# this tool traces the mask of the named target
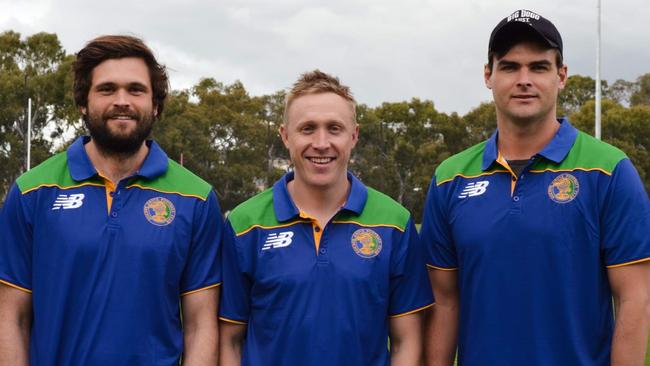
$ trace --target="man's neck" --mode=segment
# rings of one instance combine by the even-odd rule
[[[510,160],[521,160],[528,159],[541,151],[554,137],[560,125],[555,118],[548,118],[527,124],[518,124],[503,118],[497,118],[497,125],[499,133],[498,138],[498,149],[505,159]]]
[[[334,186],[325,188],[309,186],[299,179],[294,179],[288,183],[287,187],[290,195],[293,201],[300,210],[309,216],[317,219],[320,226],[326,225],[330,220],[340,209],[348,196],[351,185],[347,179],[341,181]]]
[[[113,183],[118,183],[123,179],[131,176],[140,169],[148,153],[149,149],[145,142],[143,143],[139,150],[135,153],[127,156],[123,155],[117,155],[107,154],[97,147],[92,138],[84,147],[91,162],[98,172]]]

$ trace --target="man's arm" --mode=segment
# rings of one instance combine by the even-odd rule
[[[608,274],[610,285],[614,296],[616,320],[611,355],[611,366],[638,366],[643,365],[645,356],[650,325],[650,261],[608,269]]]
[[[32,299],[31,294],[0,283],[0,365],[4,365],[25,366],[29,365],[29,342],[31,330],[32,310]]]
[[[184,344],[183,365],[187,366],[194,365],[216,365],[218,357],[218,326],[217,315],[218,311],[219,287],[216,287],[185,295],[181,299],[183,322]]]
[[[242,349],[246,331],[246,324],[237,324],[225,321],[221,321],[220,324],[220,334],[219,357],[220,366],[237,366],[241,365]]]
[[[427,312],[425,327],[425,364],[428,366],[450,366],[454,364],[455,355],[457,346],[458,328],[459,300],[459,293],[457,281],[457,271],[449,271],[434,269],[429,269],[429,276],[432,288],[436,298],[436,302]]]
[[[421,312],[390,318],[389,322],[390,332],[390,343],[391,365],[396,366],[417,366],[421,365],[422,353],[422,317]]]

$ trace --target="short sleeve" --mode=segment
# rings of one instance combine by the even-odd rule
[[[221,295],[220,312],[219,316],[221,320],[239,324],[244,324],[248,321],[250,313],[250,293],[252,285],[250,278],[244,269],[243,260],[241,248],[239,247],[238,240],[229,222],[226,223],[226,233],[224,243],[223,268],[223,286]]]
[[[420,242],[415,226],[410,218],[404,232],[400,237],[401,242],[396,245],[397,250],[394,254],[394,259],[391,264],[390,295],[389,314],[393,317],[401,316],[413,313],[430,306],[433,302],[433,297]]]
[[[196,205],[194,217],[192,240],[189,253],[181,283],[181,292],[183,296],[197,291],[217,286],[221,283],[221,249],[224,232],[224,223],[215,192],[211,191],[206,200]]]
[[[27,292],[31,292],[32,284],[32,230],[28,212],[25,207],[30,202],[24,202],[28,199],[22,194],[17,185],[14,184],[8,194],[3,206],[0,209],[0,282],[5,284]]]
[[[606,265],[609,268],[630,264],[650,259],[650,204],[647,193],[637,172],[629,159],[622,159],[613,171],[601,211],[601,243]]]
[[[424,210],[423,221],[420,233],[421,238],[426,254],[427,267],[442,270],[453,270],[458,268],[458,262],[455,248],[449,226],[448,217],[445,207],[441,187],[437,186],[435,177],[434,175],[429,189],[425,203]]]

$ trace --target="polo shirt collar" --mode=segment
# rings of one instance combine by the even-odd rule
[[[94,177],[98,174],[87,154],[84,145],[90,141],[90,136],[80,136],[67,150],[68,165],[71,176],[75,181],[83,181]],[[147,179],[153,179],[163,174],[167,171],[168,163],[168,157],[155,141],[150,140],[146,142],[149,147],[149,151],[142,166],[139,171],[134,174],[134,176],[141,176]]]
[[[299,215],[299,210],[293,201],[288,191],[287,186],[288,182],[294,179],[294,171],[287,173],[274,184],[273,189],[273,204],[276,217],[279,222],[287,221]],[[367,187],[348,171],[347,178],[351,184],[350,190],[347,199],[341,210],[348,210],[360,216],[365,206],[367,199]]]
[[[545,158],[556,163],[559,163],[566,157],[574,143],[577,136],[577,129],[570,124],[567,118],[561,118],[557,120],[560,126],[554,137],[537,155]],[[483,154],[482,169],[483,171],[487,170],[498,159],[498,149],[497,145],[498,137],[498,131],[497,129],[487,141]]]

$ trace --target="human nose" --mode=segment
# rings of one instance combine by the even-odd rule
[[[129,94],[126,90],[122,89],[118,89],[116,93],[115,94],[115,98],[113,104],[116,106],[128,106],[130,105],[130,101]]]
[[[314,139],[312,143],[312,146],[316,149],[325,149],[330,146],[329,145],[330,141],[329,140],[329,136],[326,130],[324,129],[318,129],[316,133],[314,135]]]
[[[522,87],[530,87],[532,86],[532,82],[530,77],[530,73],[528,69],[524,67],[523,67],[518,71],[517,86]]]

